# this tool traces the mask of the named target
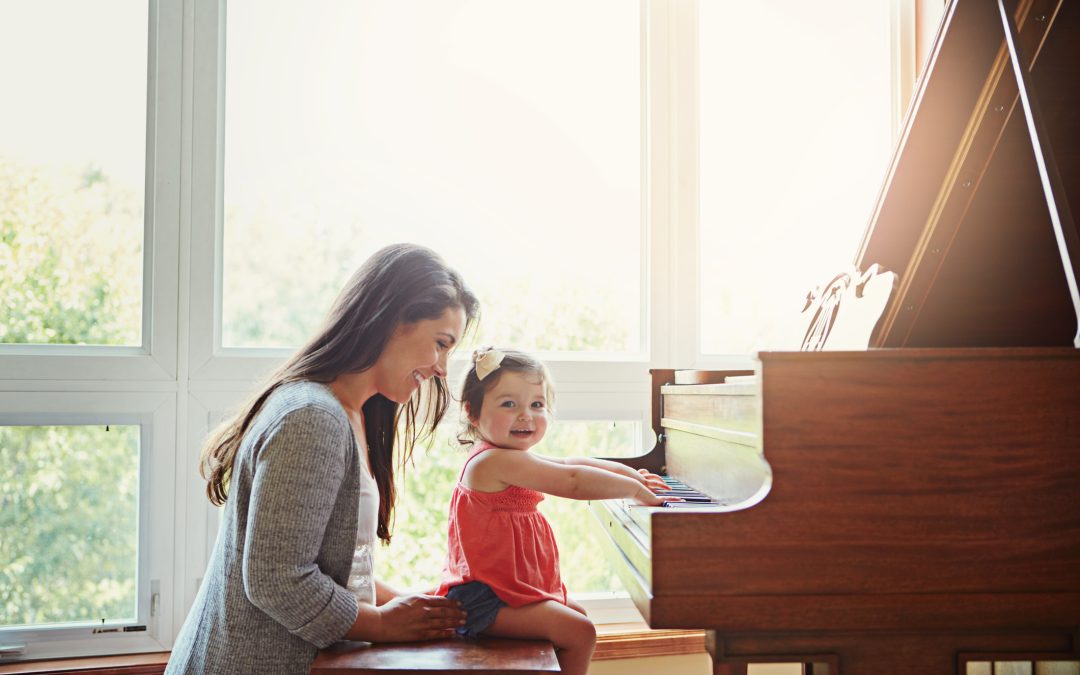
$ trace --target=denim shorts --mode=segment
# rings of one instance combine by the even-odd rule
[[[460,635],[470,637],[477,637],[493,623],[500,609],[507,606],[488,585],[478,581],[472,581],[450,588],[447,593],[447,597],[458,601],[461,605],[462,610],[467,613],[466,623],[455,630]]]

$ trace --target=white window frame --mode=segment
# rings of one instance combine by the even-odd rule
[[[148,0],[146,159],[143,244],[142,345],[129,347],[46,345],[0,345],[0,425],[140,424],[139,557],[137,598],[140,622],[147,626],[146,632],[92,634],[88,627],[51,627],[2,630],[2,644],[23,646],[15,660],[5,656],[3,662],[57,657],[159,651],[170,647],[177,627],[174,623],[175,596],[171,586],[184,576],[174,566],[175,536],[176,449],[182,440],[176,421],[180,412],[176,394],[178,389],[179,297],[181,292],[179,272],[184,51],[184,2],[169,0]]]
[[[181,88],[180,83],[181,63],[180,4],[166,0],[149,0],[149,13],[147,83],[146,167],[144,218],[142,325],[142,344],[137,347],[78,346],[74,345],[0,345],[0,380],[73,380],[112,381],[116,380],[165,381],[175,380],[177,365],[177,322],[179,213]]]
[[[94,390],[97,383],[77,382],[40,382],[32,390],[26,385],[18,391],[0,391],[0,426],[140,425],[137,599],[138,612],[135,623],[147,626],[145,631],[93,634],[94,625],[15,628],[0,630],[0,644],[22,647],[20,659],[37,659],[64,656],[159,651],[171,644],[173,627],[162,593],[173,581],[173,524],[172,520],[174,455],[172,449],[176,432],[176,401],[173,392]]]

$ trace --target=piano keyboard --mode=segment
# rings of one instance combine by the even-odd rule
[[[726,504],[692,488],[674,477],[662,476],[662,478],[667,485],[668,489],[655,491],[656,495],[678,497],[683,501],[669,501],[662,505],[666,508],[697,508],[713,506],[720,506]]]

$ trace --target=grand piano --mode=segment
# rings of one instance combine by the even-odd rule
[[[716,673],[738,673],[754,662],[801,662],[805,672],[852,675],[964,673],[968,662],[1080,660],[1080,346],[1077,341],[1080,247],[1069,204],[1080,204],[1080,3],[1075,0],[954,0],[948,7],[868,229],[852,262],[861,271],[878,264],[897,278],[864,349],[835,351],[822,341],[812,351],[758,352],[753,371],[652,371],[655,448],[643,457],[619,460],[664,474],[673,492],[693,498],[670,508],[640,507],[617,501],[591,503],[608,554],[641,614],[653,628],[704,628]]]

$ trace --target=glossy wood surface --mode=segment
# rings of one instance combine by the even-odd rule
[[[763,502],[739,512],[709,513],[648,509],[647,545],[634,547],[605,536],[605,545],[636,603],[652,627],[712,628],[727,658],[762,661],[796,659],[841,664],[844,675],[877,672],[870,664],[890,650],[923,654],[908,672],[953,673],[962,652],[1018,652],[1077,659],[1080,624],[1080,369],[1080,352],[1073,349],[1018,348],[1014,349],[952,349],[760,354],[760,439],[775,482]],[[730,420],[730,406],[685,408],[699,424],[746,426],[746,420]],[[678,477],[693,484],[695,462],[678,457],[686,448],[667,439],[665,463],[685,470]],[[620,526],[609,518],[609,532]]]
[[[320,652],[312,667],[311,675],[357,675],[363,673],[376,673],[383,675],[398,673],[413,673],[426,671],[462,675],[481,673],[507,675],[559,672],[559,666],[550,642],[496,638],[456,639],[409,643],[372,644],[360,642],[340,642]]]
[[[1078,322],[1066,281],[1065,268],[1078,269],[1076,223],[1068,223],[1066,234],[1071,244],[1059,241],[1049,213],[995,1],[965,0],[950,4],[927,77],[921,83],[889,176],[856,261],[861,269],[876,263],[901,275],[872,345],[894,347],[1009,346],[1072,345]],[[1063,188],[1055,211],[1069,214],[1080,198],[1080,4],[1058,0],[1026,0],[1008,3],[1015,8],[1019,47],[1030,71],[1029,83],[1040,102],[1043,152],[1060,176]]]
[[[163,673],[169,657],[169,651],[141,654],[114,655],[94,657],[42,660],[0,664],[0,675],[50,675],[54,674],[113,675],[159,675]]]

